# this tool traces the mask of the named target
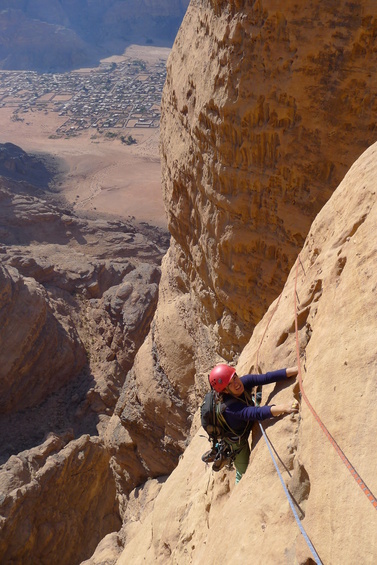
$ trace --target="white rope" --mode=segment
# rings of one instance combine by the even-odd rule
[[[323,565],[308,536],[305,530],[302,525],[293,503],[292,499],[286,486],[277,464],[270,445],[269,441],[262,425],[260,422],[258,422],[272,459],[280,480],[293,513],[297,523],[304,538],[315,560],[317,565]]]

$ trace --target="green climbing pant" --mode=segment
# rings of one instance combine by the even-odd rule
[[[248,466],[250,454],[250,449],[247,440],[245,444],[242,448],[236,455],[234,463],[236,470],[236,485],[240,481]]]
[[[250,454],[250,450],[248,441],[244,439],[241,445],[235,443],[228,440],[225,440],[227,444],[231,447],[233,452],[236,454],[233,462],[235,466],[236,470],[236,485],[240,481],[248,466]]]

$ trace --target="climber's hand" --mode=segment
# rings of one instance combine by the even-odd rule
[[[271,414],[274,416],[279,416],[283,414],[290,414],[297,413],[298,411],[298,404],[297,400],[294,400],[293,402],[285,404],[275,405],[271,406]]]

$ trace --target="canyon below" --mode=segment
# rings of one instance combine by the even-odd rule
[[[6,564],[111,565],[233,563],[300,565],[334,565],[375,564],[377,557],[376,400],[376,262],[377,79],[374,72],[377,46],[377,6],[365,0],[356,4],[315,1],[302,7],[290,1],[191,0],[167,61],[167,76],[162,97],[160,130],[139,132],[137,144],[124,147],[119,140],[92,139],[86,134],[70,140],[49,138],[58,125],[58,116],[34,113],[24,122],[12,122],[10,109],[0,108],[2,130],[0,153],[0,428],[0,562]],[[237,486],[233,467],[216,472],[200,458],[210,446],[200,425],[200,405],[208,387],[208,373],[219,362],[232,364],[240,375],[298,365],[299,375],[289,383],[263,386],[262,405],[298,401],[299,413],[269,420],[252,428],[250,467]],[[298,516],[296,521],[286,491]]]

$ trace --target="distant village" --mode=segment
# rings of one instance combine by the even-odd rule
[[[14,107],[12,120],[24,120],[27,113],[35,111],[56,112],[66,120],[57,130],[55,137],[78,135],[83,130],[93,129],[110,137],[120,137],[127,145],[134,142],[132,135],[124,136],[122,132],[125,128],[158,128],[160,120],[160,106],[162,90],[166,76],[166,62],[162,60],[150,66],[140,59],[118,63],[103,62],[97,69],[87,69],[61,74],[41,74],[31,71],[0,71],[0,107]]]

